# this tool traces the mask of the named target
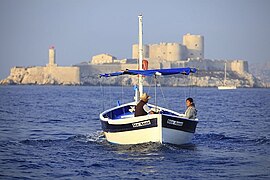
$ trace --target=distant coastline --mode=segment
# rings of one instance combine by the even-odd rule
[[[186,77],[171,77],[161,78],[160,80],[163,86],[187,86],[187,81],[189,85],[201,87],[216,87],[222,85],[224,74],[224,66],[226,65],[227,69],[226,73],[227,83],[239,87],[258,87],[265,88],[270,87],[270,83],[264,82],[259,78],[252,75],[249,71],[249,66],[247,61],[236,59],[238,60],[214,60],[204,58],[204,37],[200,35],[195,35],[187,34],[183,36],[183,44],[177,43],[165,43],[144,45],[144,59],[147,63],[148,69],[160,69],[184,67],[193,67],[198,69],[198,73],[187,80]],[[136,78],[132,77],[121,77],[109,78],[111,80],[101,79],[97,76],[101,73],[106,73],[119,71],[129,69],[138,69],[137,61],[138,57],[138,47],[136,43],[132,47],[132,58],[128,59],[119,59],[112,55],[104,53],[93,56],[89,62],[83,62],[72,66],[66,67],[60,66],[56,64],[56,51],[54,46],[49,47],[49,63],[45,66],[17,67],[13,67],[10,71],[10,75],[6,78],[0,81],[0,85],[23,85],[27,84],[36,85],[98,85],[102,83],[105,85],[122,85],[126,86],[136,84]],[[148,77],[145,80],[145,85],[151,85],[151,81]]]
[[[1,85],[81,85],[85,86],[89,85],[94,86],[98,86],[101,84],[105,85],[122,86],[131,86],[137,83],[137,77],[114,77],[109,79],[103,78],[99,78],[98,75],[100,73],[104,70],[104,66],[96,66],[86,65],[88,66],[60,67],[49,68],[47,67],[41,67],[21,68],[15,67],[11,69],[11,74],[5,79],[0,82]],[[163,77],[159,78],[159,81],[162,86],[169,86],[173,87],[184,86],[209,87],[216,87],[222,84],[222,80],[224,76],[224,71],[210,71],[198,70],[197,74],[190,77],[181,76],[171,77]],[[240,74],[233,72],[227,72],[227,82],[235,85],[238,87],[245,87],[250,88],[254,87],[265,88],[270,87],[259,79],[254,76],[250,73]],[[144,82],[145,86],[152,86],[151,82],[152,82],[151,78],[145,78]],[[106,68],[112,69],[116,69],[118,66],[113,66],[107,65]],[[67,73],[60,76],[57,76],[60,72],[63,72]],[[55,72],[55,74],[49,74]],[[68,77],[72,75],[72,78]]]

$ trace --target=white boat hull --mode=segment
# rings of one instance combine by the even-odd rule
[[[186,144],[191,142],[194,136],[194,133],[187,132],[171,129],[166,128],[162,128],[162,135],[163,133],[162,143],[167,143],[180,145],[182,144]]]
[[[218,89],[221,90],[225,90],[236,89],[236,86],[218,86]]]
[[[165,128],[162,128],[162,133],[160,133],[160,128],[154,128],[150,129],[146,129],[133,131],[124,132],[112,133],[104,132],[106,138],[110,143],[117,144],[138,144],[150,142],[157,142],[162,144],[165,143],[180,145],[183,144],[187,144],[191,142],[194,136],[194,133],[192,133]]]
[[[152,128],[137,130],[133,131],[119,132],[110,133],[112,132],[106,132],[104,133],[107,140],[108,141],[115,144],[138,144],[148,142],[161,142],[161,137],[160,139],[161,133],[158,131],[160,131],[158,127],[154,127],[156,128]]]

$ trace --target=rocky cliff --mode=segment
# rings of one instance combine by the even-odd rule
[[[179,75],[173,76],[169,76],[163,77],[165,76],[158,77],[158,82],[163,86],[187,86],[210,87],[215,87],[219,86],[223,84],[224,75],[224,71],[197,71],[199,72],[191,76]],[[124,86],[136,84],[137,80],[136,76],[131,77],[129,76],[124,76],[105,78],[98,78],[95,76],[84,76],[80,78],[83,85],[97,85],[101,84],[106,85],[124,85]],[[228,85],[235,85],[238,87],[266,87],[266,85],[257,78],[251,74],[247,73],[240,74],[230,71],[232,72],[227,72],[227,81],[226,81]],[[147,86],[153,86],[154,80],[150,77],[146,77],[144,80],[144,84]]]
[[[39,67],[30,67],[26,68],[22,67],[16,67],[12,68],[9,76],[5,79],[1,81],[0,80],[0,84],[5,85],[15,85],[26,84],[47,85],[79,85],[80,83],[80,72],[78,67],[57,67],[59,66],[52,67],[43,66]]]
[[[24,68],[20,68],[16,67],[11,69],[10,75],[5,79],[0,82],[0,84],[4,85],[17,84],[25,84],[48,85],[101,85],[122,85],[127,86],[136,84],[137,80],[137,76],[123,76],[107,78],[98,78],[99,71],[85,71],[86,73],[82,73],[78,74],[80,70],[76,69],[77,67],[73,69],[54,68],[42,67]],[[205,71],[199,70],[196,74],[189,76],[181,75],[162,77],[164,76],[158,78],[158,82],[163,86],[186,86],[211,87],[215,87],[219,86],[223,84],[224,72],[222,71]],[[246,72],[240,74],[232,71],[228,71],[226,75],[227,75],[227,85],[235,85],[238,87],[267,87],[267,84],[263,83],[262,81],[251,74]],[[143,83],[147,86],[153,86],[154,82],[152,77],[146,77]]]
[[[253,74],[259,79],[268,87],[270,87],[270,62],[264,62],[266,63],[261,63],[251,64],[250,67],[250,72]]]

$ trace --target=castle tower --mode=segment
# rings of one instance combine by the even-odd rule
[[[183,46],[184,44],[187,48],[187,58],[196,59],[204,59],[204,37],[200,35],[192,35],[189,33],[183,36]]]
[[[177,43],[167,43],[167,55],[166,60],[169,61],[177,61],[186,59],[185,53],[186,51],[186,46],[182,46],[181,44]]]
[[[138,44],[133,44],[132,47],[132,58],[134,59],[138,59],[139,57],[139,53]],[[143,58],[149,58],[149,46],[147,45],[143,45]]]
[[[56,62],[55,61],[55,57],[56,55],[54,46],[51,46],[49,49],[49,64],[46,65],[49,66],[57,66]]]
[[[243,74],[244,72],[248,72],[248,62],[243,60],[235,60],[231,62],[231,70],[240,73],[238,74]]]
[[[149,50],[150,54],[149,52],[149,58],[155,60],[155,62],[160,62],[167,59],[167,43],[161,43],[157,44],[154,44],[150,45]]]

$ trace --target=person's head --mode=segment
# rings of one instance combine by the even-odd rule
[[[145,102],[149,102],[147,101],[151,98],[147,93],[143,93],[140,97],[141,100]]]
[[[195,105],[192,98],[190,98],[190,97],[186,99],[186,105],[187,107],[194,106],[195,108]]]

